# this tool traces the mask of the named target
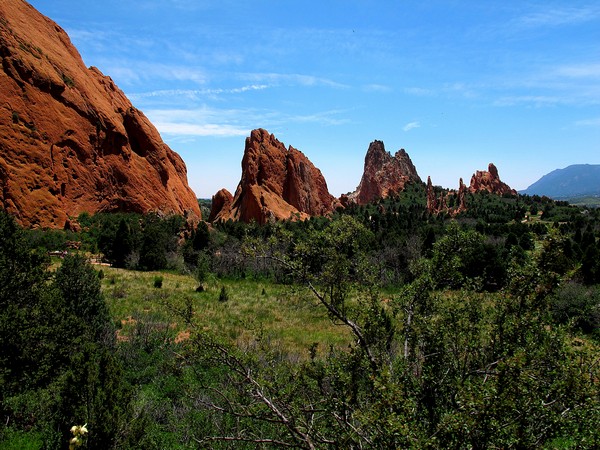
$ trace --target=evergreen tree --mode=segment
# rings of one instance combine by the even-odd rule
[[[60,448],[69,439],[71,426],[87,422],[90,429],[94,430],[88,441],[88,448],[109,448],[117,433],[117,427],[128,404],[127,393],[120,374],[120,364],[114,354],[114,332],[108,310],[101,293],[97,273],[82,256],[67,256],[51,282],[46,259],[38,255],[23,243],[20,230],[9,216],[0,210],[0,412],[2,421],[17,429],[35,429],[42,433],[46,448]]]
[[[595,284],[600,283],[600,251],[596,245],[588,245],[584,252],[582,260],[581,269],[582,274],[584,283],[589,284]]]
[[[112,253],[112,264],[116,267],[125,268],[127,259],[135,249],[135,244],[130,225],[123,217],[120,222],[114,238]]]

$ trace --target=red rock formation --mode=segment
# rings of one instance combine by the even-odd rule
[[[328,214],[336,205],[336,200],[328,191],[326,182],[320,171],[313,165],[303,153],[290,146],[288,149],[270,133],[263,129],[252,130],[250,135],[246,140],[245,152],[242,161],[242,176],[234,197],[229,218],[246,222],[254,220],[261,224],[271,220],[305,219],[311,216],[320,216]],[[221,215],[222,219],[226,220],[225,216]]]
[[[467,188],[464,184],[462,178],[460,178],[458,191],[449,190],[448,192],[441,192],[439,198],[435,197],[435,192],[430,177],[428,177],[426,194],[427,198],[427,209],[430,214],[435,214],[446,213],[455,216],[467,210],[466,199]],[[448,207],[448,202],[449,196],[457,195],[457,205],[453,207]]]
[[[428,176],[427,183],[426,194],[427,202],[426,207],[429,213],[433,214],[437,214],[439,212],[438,203],[433,187],[432,181],[430,176]]]
[[[458,206],[456,210],[456,214],[458,214],[467,210],[466,203],[466,198],[467,188],[465,184],[464,183],[462,178],[459,179],[458,201]]]
[[[387,197],[402,191],[407,183],[414,182],[421,182],[416,170],[410,158],[403,148],[392,157],[390,153],[386,151],[383,142],[375,140],[371,143],[365,157],[365,161],[363,175],[359,185],[356,191],[348,196],[350,200],[352,200],[359,204],[366,204],[378,199]]]
[[[487,191],[498,195],[502,195],[508,193],[515,195],[518,193],[500,180],[497,169],[494,164],[490,163],[487,171],[478,171],[472,176],[469,189],[464,185],[462,177],[460,178],[458,191],[448,191],[446,194],[442,193],[439,198],[436,198],[432,183],[430,177],[428,177],[427,188],[427,211],[432,214],[446,213],[455,216],[467,210],[466,199],[467,192],[475,193],[482,191]],[[448,199],[450,195],[457,195],[457,203],[454,207],[448,208]]]
[[[517,196],[516,190],[512,189],[500,180],[497,169],[493,163],[490,163],[488,167],[488,171],[478,171],[472,176],[470,184],[469,191],[475,193],[484,190],[494,194],[501,195],[509,193]]]
[[[223,188],[216,193],[212,198],[211,207],[211,211],[208,220],[211,223],[217,221],[227,220],[231,213],[231,209],[233,201],[233,196],[228,190]]]
[[[2,96],[0,107],[0,205],[13,214],[23,226],[64,227],[68,219],[84,212],[115,211],[185,213],[194,218],[201,218],[196,197],[188,185],[185,163],[162,141],[158,132],[141,112],[133,107],[122,91],[96,68],[87,68],[65,32],[55,23],[41,14],[23,0],[1,0],[0,5],[0,55],[2,62],[0,73],[0,92]]]

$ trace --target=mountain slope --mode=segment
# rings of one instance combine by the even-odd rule
[[[563,169],[557,169],[545,175],[520,193],[531,195],[544,195],[551,198],[560,199],[588,196],[600,196],[600,165],[580,164],[569,166]]]
[[[0,5],[0,98],[0,206],[10,212],[23,226],[60,228],[82,212],[116,211],[179,213],[199,218],[200,212],[195,195],[188,185],[186,168],[182,159],[163,142],[158,132],[141,111],[136,109],[112,80],[93,67],[87,68],[64,30],[23,0],[1,0]]]

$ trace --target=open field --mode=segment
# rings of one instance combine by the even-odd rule
[[[102,288],[113,318],[122,328],[118,333],[123,337],[127,336],[135,322],[141,318],[163,324],[171,329],[179,339],[184,339],[194,327],[231,340],[241,346],[247,345],[257,336],[269,340],[272,346],[280,346],[290,353],[306,357],[310,346],[318,342],[318,352],[327,351],[330,345],[341,347],[349,344],[350,336],[345,327],[332,324],[322,307],[318,305],[313,295],[305,288],[249,279],[243,280],[224,280],[212,278],[206,283],[204,292],[196,292],[197,283],[191,276],[162,272],[141,272],[103,266]],[[153,287],[156,277],[163,277],[162,288]],[[228,296],[228,301],[219,301],[223,286]],[[190,315],[191,307],[192,327],[186,324],[186,316]]]

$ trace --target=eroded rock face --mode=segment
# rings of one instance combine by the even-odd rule
[[[223,188],[216,193],[212,198],[211,207],[211,211],[208,220],[211,223],[217,221],[226,221],[229,217],[231,213],[231,208],[233,201],[233,196],[227,189]]]
[[[474,193],[482,191],[486,191],[498,195],[502,195],[508,193],[515,195],[518,193],[500,180],[497,169],[494,164],[490,163],[487,171],[478,171],[472,176],[470,185],[468,188],[464,183],[462,178],[460,178],[458,191],[450,190],[441,193],[439,198],[436,197],[435,190],[429,176],[427,183],[427,209],[429,213],[434,214],[445,213],[454,216],[467,211],[466,197],[468,192]]]
[[[220,214],[220,220],[229,218],[246,222],[254,220],[259,223],[265,223],[272,220],[305,219],[311,216],[322,216],[332,211],[336,204],[336,200],[328,191],[326,182],[319,169],[314,166],[303,153],[290,146],[289,150],[271,134],[262,128],[252,131],[246,142],[244,155],[242,161],[242,176],[235,193],[229,214]]]
[[[467,189],[466,185],[464,183],[462,178],[460,178],[459,181],[459,189],[457,194],[458,198],[458,205],[456,214],[464,212],[467,210],[466,203],[466,194],[468,190]]]
[[[469,191],[472,192],[487,191],[499,195],[510,194],[517,195],[517,192],[501,181],[496,166],[491,162],[488,167],[488,171],[476,171],[473,175],[470,182]]]
[[[426,206],[429,213],[433,214],[437,214],[439,211],[437,198],[436,198],[430,175],[427,179],[426,196],[427,201]]]
[[[359,204],[366,204],[381,198],[384,198],[402,191],[407,184],[413,182],[421,182],[415,167],[404,149],[399,150],[392,158],[390,153],[386,151],[383,142],[375,140],[370,145],[365,157],[365,161],[363,175],[359,185],[356,191],[348,196],[349,199]]]
[[[118,211],[180,213],[199,220],[200,211],[195,195],[188,185],[186,168],[182,159],[163,142],[157,130],[141,112],[135,108],[109,77],[105,76],[96,68],[87,68],[63,29],[22,0],[1,0],[0,5],[0,55],[2,62],[0,73],[0,92],[2,96],[0,107],[0,205],[16,217],[23,226],[63,228],[69,219],[83,212]]]

